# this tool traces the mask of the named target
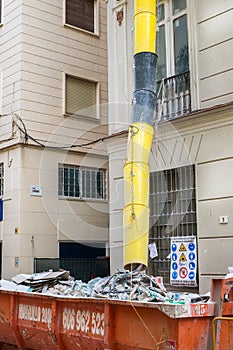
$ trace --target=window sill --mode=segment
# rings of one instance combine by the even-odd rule
[[[86,34],[90,35],[94,37],[99,38],[100,36],[98,32],[91,32],[81,28],[65,23],[62,25],[66,28],[71,28],[69,29],[73,30]]]
[[[78,202],[90,202],[94,203],[92,202],[101,203],[107,203],[109,202],[105,199],[97,199],[95,198],[91,199],[81,198],[77,198],[62,196],[58,196],[58,199],[61,200],[75,201]]]
[[[90,117],[77,114],[73,114],[63,113],[63,117],[66,118],[71,118],[75,119],[79,120],[77,119],[82,119],[84,121],[92,122],[96,124],[99,124],[100,122],[100,118],[97,117],[95,118]]]

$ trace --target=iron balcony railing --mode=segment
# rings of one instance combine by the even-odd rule
[[[172,76],[161,80],[158,84],[157,110],[157,116],[158,120],[169,120],[191,112],[191,107],[190,84],[190,72],[188,71],[181,74]]]

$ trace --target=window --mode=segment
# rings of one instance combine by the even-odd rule
[[[158,19],[159,33],[157,43],[157,49],[159,57],[158,60],[158,80],[174,75],[183,73],[189,70],[188,38],[187,25],[187,11],[186,0],[174,0],[170,1],[164,1],[160,2],[158,10]]]
[[[59,195],[65,197],[81,199],[97,199],[106,200],[106,170],[102,169],[98,169],[89,167],[82,167],[71,165],[65,165],[59,164],[58,175]]]
[[[196,236],[196,211],[195,178],[195,167],[192,165],[188,166],[151,173],[150,178],[150,243],[156,242],[158,257],[151,261],[150,264],[151,273],[155,275],[162,275],[166,284],[169,284],[170,262],[168,258],[170,251],[170,237],[181,236]]]
[[[98,106],[97,102],[98,96],[98,83],[91,81],[78,78],[70,75],[66,75],[65,88],[65,114],[82,116],[95,119],[98,119],[98,110],[97,106]]]
[[[3,196],[4,192],[4,163],[0,163],[0,196]]]
[[[97,4],[97,0],[66,0],[65,12],[66,16],[66,21],[65,19],[66,24],[82,29],[89,32],[95,33],[97,30],[96,31]]]
[[[158,119],[170,119],[191,112],[190,83],[189,60],[188,41],[187,18],[187,7],[186,0],[163,0],[159,2],[158,13],[158,24],[159,30],[157,42],[158,62],[157,71],[158,89]]]

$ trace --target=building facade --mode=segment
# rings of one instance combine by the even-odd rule
[[[93,255],[100,253],[107,254],[108,244],[108,162],[104,143],[97,141],[107,135],[108,111],[107,105],[108,95],[107,66],[107,9],[105,0],[80,1],[68,0],[51,1],[3,0],[1,4],[1,20],[0,35],[1,39],[0,60],[1,84],[0,153],[0,178],[3,213],[0,229],[1,276],[7,279],[18,273],[33,273],[33,258],[74,257],[83,257],[84,250]]]
[[[233,224],[233,187],[232,183],[233,169],[233,94],[232,89],[233,67],[231,58],[233,50],[232,5],[229,1],[173,0],[160,0],[157,6],[157,51],[158,55],[157,76],[157,108],[154,139],[150,159],[150,222],[149,243],[156,247],[157,255],[149,259],[149,272],[162,276],[167,286],[171,285],[171,270],[176,267],[173,263],[171,240],[175,238],[186,240],[192,237],[196,243],[195,251],[197,255],[194,286],[202,293],[210,290],[210,283],[212,278],[225,276],[228,271],[228,266],[232,266]],[[109,133],[127,129],[130,122],[130,115],[133,86],[133,1],[117,0],[108,0],[109,92]],[[108,141],[110,181],[110,250],[112,271],[123,266],[122,248],[123,242],[122,212],[124,205],[124,190],[123,169],[127,146],[127,135],[122,136]],[[184,265],[182,280],[187,270],[185,253],[178,263]],[[192,285],[183,283],[182,288]]]

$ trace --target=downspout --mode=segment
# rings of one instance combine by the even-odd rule
[[[156,0],[135,0],[134,5],[134,90],[132,107],[131,122],[129,128],[127,153],[124,168],[124,185],[125,205],[123,211],[123,256],[125,269],[133,270],[141,265],[145,269],[148,263],[149,216],[149,159],[154,131],[156,100],[156,67],[157,63],[156,46]]]

